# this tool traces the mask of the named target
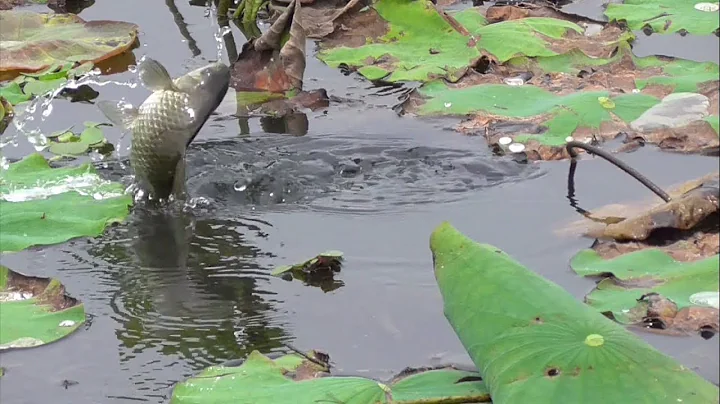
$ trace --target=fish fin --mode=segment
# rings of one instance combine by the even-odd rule
[[[186,179],[185,168],[186,164],[184,154],[182,152],[182,156],[178,162],[175,171],[173,182],[172,194],[176,199],[180,200],[184,200],[187,196],[186,187]]]
[[[147,58],[139,65],[139,77],[144,86],[152,91],[165,90],[174,90],[175,86],[169,74],[163,65],[151,58]]]
[[[103,100],[96,103],[97,106],[110,121],[124,131],[130,130],[138,114],[138,109],[131,106],[122,107],[122,103],[115,101]]]

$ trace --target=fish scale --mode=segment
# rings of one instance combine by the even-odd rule
[[[152,189],[161,190],[168,190],[172,188],[173,178],[178,164],[182,159],[187,139],[167,139],[168,136],[179,136],[178,131],[188,130],[185,126],[190,115],[189,97],[185,94],[172,91],[161,91],[152,94],[140,107],[138,117],[133,126],[133,136],[131,154],[131,165],[135,167],[136,179],[143,182]]]
[[[135,181],[150,199],[164,200],[172,196],[181,199],[185,199],[185,164],[184,157],[186,148],[225,96],[229,86],[230,68],[219,61],[192,71],[174,80],[169,75],[166,69],[157,61],[147,58],[139,64],[138,73],[140,80],[152,93],[138,108],[107,100],[99,101],[98,106],[108,119],[124,131],[130,131],[132,135],[130,158],[131,167],[135,175]]]

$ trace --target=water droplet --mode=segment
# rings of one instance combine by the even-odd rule
[[[709,307],[713,307],[720,310],[720,292],[704,291],[706,292],[699,292],[694,294],[689,297],[690,302],[695,305]]]
[[[584,342],[587,345],[592,347],[596,347],[600,346],[604,344],[604,338],[602,335],[596,334],[589,334],[586,338]]]
[[[507,78],[503,79],[503,81],[506,85],[513,86],[521,86],[525,84],[525,80],[523,78],[519,77],[513,77],[511,78]]]
[[[717,3],[712,3],[703,2],[695,4],[694,8],[697,10],[705,12],[714,12],[719,10],[720,9],[720,5]]]
[[[524,151],[525,147],[526,146],[520,143],[513,143],[508,146],[508,149],[513,153],[518,153]]]
[[[45,118],[50,116],[52,112],[53,108],[54,107],[50,104],[43,109],[42,116]]]
[[[499,144],[504,145],[509,145],[511,142],[512,144],[512,138],[508,137],[501,137],[498,141]]]

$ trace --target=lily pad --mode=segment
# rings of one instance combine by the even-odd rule
[[[621,4],[611,2],[606,6],[605,14],[611,21],[615,20],[627,23],[628,27],[634,30],[639,30],[648,27],[652,32],[661,33],[671,33],[682,31],[694,34],[711,34],[717,31],[720,25],[717,7],[710,7],[707,12],[704,7],[698,5],[703,4],[701,0],[687,1],[662,0],[626,0]],[[704,3],[712,6],[714,2]]]
[[[719,292],[720,263],[717,255],[691,262],[679,262],[663,251],[655,249],[647,249],[626,254],[610,259],[604,259],[595,250],[583,250],[571,260],[571,266],[576,273],[583,276],[606,276],[586,298],[588,304],[603,313],[609,314],[618,321],[625,324],[641,324],[651,322],[656,319],[662,321],[661,327],[674,331],[699,331],[708,327],[718,330],[718,309],[702,304],[692,303],[691,296],[704,292]],[[647,297],[659,294],[663,299]],[[692,317],[687,314],[692,307],[693,311]],[[661,303],[664,307],[663,311],[658,309]]]
[[[87,22],[73,14],[43,14],[27,11],[11,11],[0,11],[0,53],[4,54],[0,62],[0,77],[14,77],[21,72],[32,72],[41,70],[58,63],[77,62],[81,63],[90,62],[96,63],[122,53],[129,49],[137,39],[138,26],[127,22],[107,21],[97,21]]]
[[[707,119],[712,98],[720,85],[718,66],[713,63],[701,63],[657,57],[635,58],[628,44],[632,37],[613,26],[607,26],[595,36],[578,38],[580,27],[568,21],[545,18],[524,18],[482,26],[471,33],[501,25],[520,47],[507,47],[495,57],[500,64],[485,74],[469,73],[457,83],[433,81],[417,89],[403,105],[404,110],[422,115],[455,115],[472,117],[457,127],[462,132],[481,132],[496,151],[510,154],[522,151],[530,160],[547,160],[568,158],[564,145],[569,140],[600,142],[614,138],[620,133],[656,144],[662,148],[686,152],[707,153],[717,149],[720,144],[717,133]],[[679,98],[697,99],[689,115]],[[646,120],[667,122],[653,127],[639,125]],[[539,33],[527,33],[527,25],[544,29]],[[478,43],[481,48],[488,39],[486,34]],[[464,13],[478,13],[477,9],[468,9]],[[691,91],[698,94],[678,94]],[[507,137],[511,142],[499,142]],[[508,147],[519,142],[519,147]]]
[[[0,350],[14,348],[27,348],[47,344],[60,339],[70,334],[85,322],[85,313],[83,304],[66,294],[64,286],[54,279],[25,276],[0,265],[0,326]]]
[[[337,33],[333,40],[324,42],[322,51],[318,53],[318,58],[333,68],[342,64],[359,69],[359,73],[371,80],[382,79],[389,82],[406,81],[426,81],[441,77],[451,81],[456,81],[481,58],[481,51],[476,45],[477,40],[469,35],[466,29],[451,17],[443,12],[439,12],[431,2],[426,0],[413,1],[407,0],[378,0],[367,12],[355,14],[348,22],[348,29]],[[483,17],[476,13],[475,23],[479,24],[484,21]]]
[[[443,223],[433,231],[430,241],[436,277],[443,298],[445,314],[482,376],[495,404],[565,402],[590,403],[622,402],[645,403],[697,403],[716,402],[719,392],[716,386],[657,350],[593,308],[575,300],[573,296],[558,286],[524,267],[510,256],[491,245],[477,243],[463,235],[448,223]]]
[[[89,163],[74,167],[52,169],[42,155],[35,153],[18,162],[11,164],[9,168],[0,172],[0,209],[2,213],[0,220],[0,252],[15,252],[32,246],[56,244],[78,237],[100,235],[108,224],[122,221],[127,216],[132,200],[131,196],[125,194],[123,185],[102,179]]]
[[[341,265],[343,258],[343,253],[339,251],[327,251],[316,256],[301,263],[293,265],[286,265],[278,267],[272,271],[272,275],[281,277],[286,280],[298,279],[307,285],[320,287],[325,292],[334,290],[344,285],[343,281],[335,280],[334,277],[335,273],[340,272]]]
[[[322,377],[328,370],[317,363],[305,360],[298,355],[287,355],[273,360],[254,350],[240,366],[214,366],[179,384],[173,390],[171,404],[217,404],[230,402],[238,404],[290,403],[307,404],[324,402],[368,404],[373,403],[414,403],[489,402],[489,395],[477,373],[450,369],[442,369],[414,372],[401,375],[386,383],[361,377],[345,376]]]

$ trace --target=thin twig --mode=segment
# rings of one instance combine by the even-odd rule
[[[320,366],[324,369],[328,369],[329,365],[318,360],[306,354],[293,346],[289,344],[284,344],[284,346],[301,356],[309,361],[314,363]]]
[[[671,198],[665,191],[636,170],[603,149],[578,141],[571,141],[566,144],[566,148],[571,158],[571,165],[569,177],[569,187],[570,185],[570,179],[574,177],[575,166],[578,155],[574,148],[580,148],[585,150],[589,153],[594,154],[603,158],[628,174],[640,182],[666,202],[670,202]],[[574,193],[574,185],[573,187],[573,195]]]

